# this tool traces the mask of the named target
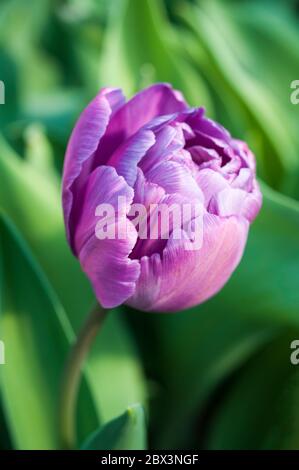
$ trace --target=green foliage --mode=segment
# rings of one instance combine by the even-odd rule
[[[1,309],[0,324],[1,334],[6,346],[6,355],[9,359],[7,364],[1,368],[1,383],[3,404],[13,441],[16,447],[20,449],[55,449],[58,445],[56,429],[56,411],[61,365],[71,342],[72,332],[66,320],[65,315],[43,276],[36,266],[25,246],[21,241],[14,228],[6,219],[1,217]],[[45,375],[45,365],[48,371]]]
[[[183,9],[182,17],[193,32],[196,43],[189,47],[194,60],[207,75],[209,81],[222,102],[226,114],[232,122],[231,128],[241,132],[256,152],[260,174],[273,186],[289,194],[297,191],[299,173],[298,144],[298,131],[295,126],[298,112],[290,102],[290,85],[296,75],[296,69],[299,59],[295,44],[299,41],[299,36],[288,10],[280,4],[272,6],[269,19],[269,8],[257,1],[249,2],[232,7],[229,3],[216,0],[198,2],[199,6]],[[203,52],[199,56],[196,46],[199,41]],[[234,100],[242,112],[235,112]],[[275,62],[274,57],[279,57],[279,61]]]
[[[93,301],[91,290],[77,263],[71,254],[66,242],[60,204],[59,188],[28,160],[21,160],[3,141],[0,145],[0,165],[3,178],[0,191],[0,208],[13,220],[37,259],[43,271],[64,309],[73,332],[79,328]],[[142,378],[142,371],[130,336],[121,318],[121,310],[112,312],[96,342],[87,361],[86,370],[89,392],[92,396],[92,402],[95,409],[92,425],[111,419],[132,402],[143,401],[145,396],[145,388]],[[9,269],[11,257],[9,256],[2,260],[4,274]],[[82,390],[81,401],[87,407],[90,400]],[[47,328],[47,322],[43,320],[43,315],[38,311],[40,320]],[[25,275],[16,276],[20,283]],[[38,291],[37,286],[31,295],[34,299],[34,291]],[[6,342],[6,334],[4,330],[3,339]],[[11,279],[10,288],[15,288]],[[85,437],[86,432],[78,427]],[[61,356],[60,365],[64,362]],[[39,340],[43,342],[42,334]],[[122,388],[122,394],[117,393]],[[92,429],[89,424],[88,431]],[[9,364],[4,369],[9,369]]]
[[[125,413],[109,422],[91,435],[82,446],[82,450],[142,450],[146,449],[146,436],[144,412],[140,405],[135,405],[128,408]]]
[[[169,82],[182,91],[191,104],[195,105],[200,101],[202,105],[211,106],[207,90],[199,75],[195,74],[194,70],[186,60],[183,54],[175,52],[178,45],[172,37],[173,33],[165,17],[162,4],[156,0],[119,0],[113,2],[108,31],[104,42],[102,58],[100,64],[100,79],[102,84],[108,83],[112,85],[121,87],[130,95],[139,89],[154,82],[161,81]]]
[[[77,332],[94,301],[90,286],[66,242],[61,210],[60,184],[64,150],[74,121],[87,102],[101,86],[121,86],[128,96],[153,82],[168,81],[183,92],[191,105],[205,105],[209,115],[218,119],[235,137],[247,140],[256,154],[264,199],[262,211],[252,227],[242,262],[224,289],[210,301],[189,311],[170,315],[151,315],[121,307],[112,312],[87,358],[79,397],[77,421],[78,447],[97,449],[142,449],[146,447],[147,435],[143,407],[149,410],[149,443],[154,448],[299,448],[298,373],[290,363],[290,343],[299,334],[299,156],[298,107],[290,102],[290,83],[298,78],[298,21],[293,2],[262,0],[114,0],[67,0],[60,2],[34,0],[29,7],[23,0],[2,0],[0,7],[0,80],[4,80],[6,104],[0,107],[0,339],[5,341],[7,364],[0,366],[0,447],[21,449],[58,448],[57,407],[60,383],[65,359]]]
[[[223,399],[211,418],[211,425],[206,440],[207,447],[214,449],[263,449],[271,447],[296,449],[298,445],[298,418],[296,410],[297,401],[295,395],[295,390],[298,385],[298,373],[289,361],[289,346],[294,336],[294,331],[283,334],[270,344],[257,355],[252,358],[228,388],[223,391]]]

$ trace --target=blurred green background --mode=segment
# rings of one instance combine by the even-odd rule
[[[5,84],[5,104],[0,106],[0,340],[5,341],[6,365],[0,365],[0,449],[58,449],[57,406],[60,380],[65,359],[76,332],[94,301],[91,289],[66,243],[60,205],[60,180],[65,148],[74,122],[83,108],[102,86],[121,86],[128,96],[155,81],[167,81],[182,91],[191,105],[205,105],[208,114],[226,126],[234,136],[246,140],[256,154],[264,198],[262,211],[252,227],[244,259],[226,287],[210,301],[189,311],[171,315],[146,314],[121,307],[112,313],[95,343],[84,370],[77,417],[78,447],[128,449],[144,448],[165,449],[299,449],[299,367],[290,363],[290,343],[299,336],[299,106],[291,103],[291,82],[299,78],[299,2],[288,0],[35,0],[2,0],[0,4],[0,78]]]

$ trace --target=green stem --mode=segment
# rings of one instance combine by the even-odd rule
[[[80,382],[82,368],[85,360],[90,350],[94,340],[108,312],[97,304],[96,307],[91,311],[78,335],[67,361],[63,377],[61,392],[59,415],[59,427],[61,444],[63,449],[73,449],[76,444],[76,408]]]

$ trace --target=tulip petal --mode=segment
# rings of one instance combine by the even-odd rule
[[[82,268],[89,278],[93,286],[97,298],[103,307],[112,308],[122,303],[134,293],[136,284],[140,271],[139,261],[130,259],[129,256],[137,240],[137,231],[127,217],[133,197],[133,190],[127,184],[123,177],[119,176],[114,168],[107,166],[102,166],[93,171],[89,178],[84,199],[84,209],[75,236],[76,247]],[[107,227],[111,233],[115,232],[115,238],[109,238],[99,239],[96,235],[96,227],[99,220],[96,216],[96,209],[101,204],[110,205],[113,213],[107,217]],[[122,232],[123,236],[119,237]]]
[[[150,257],[144,257],[140,260],[141,266],[141,272],[134,295],[126,302],[131,306],[145,311],[166,312],[172,312],[189,308],[206,300],[220,290],[227,281],[241,259],[247,237],[249,223],[243,218],[239,219],[235,217],[223,219],[210,214],[205,214],[204,219],[203,245],[200,249],[193,251],[185,248],[192,243],[186,239],[180,240],[170,239],[164,251],[162,256],[156,253]]]
[[[236,188],[243,189],[247,191],[247,192],[251,192],[253,189],[254,174],[252,172],[249,168],[241,168],[241,169],[231,183],[231,187]]]
[[[190,147],[189,146],[188,150],[191,154],[194,161],[203,169],[203,165],[212,164],[213,164],[217,163],[219,168],[221,164],[221,160],[219,155],[216,151],[216,150],[204,147],[197,145],[194,146]]]
[[[257,186],[255,191],[251,193],[238,188],[227,188],[222,190],[211,199],[209,206],[209,212],[216,214],[222,217],[228,217],[234,215],[243,216],[250,222],[252,222],[260,210],[262,202],[262,196]]]
[[[156,140],[155,143],[147,153],[140,163],[140,167],[144,173],[149,170],[155,165],[161,162],[165,158],[172,152],[181,148],[182,148],[182,145],[177,143],[173,144],[177,131],[173,126],[169,125],[165,125],[161,130],[155,133]]]
[[[188,107],[181,94],[177,91],[172,89],[171,85],[164,83],[158,83],[143,90],[137,94],[117,111],[110,122],[105,135],[95,157],[96,165],[107,164],[108,159],[122,143],[133,135],[142,127],[147,124],[156,117],[179,112],[187,109]]]
[[[112,214],[114,213],[118,216],[126,216],[130,209],[134,194],[133,190],[126,182],[123,177],[119,176],[114,168],[109,166],[103,166],[94,170],[89,176],[86,184],[86,188],[82,200],[82,209],[80,217],[77,224],[74,236],[74,241],[75,253],[78,254],[85,243],[91,236],[95,234],[96,226],[100,216],[96,209],[102,204],[107,204],[111,209]]]
[[[128,184],[133,187],[137,177],[137,166],[140,161],[145,155],[148,150],[155,144],[155,135],[151,130],[141,129],[116,150],[107,163],[115,168],[118,174],[124,177]]]
[[[191,172],[187,167],[182,165],[177,162],[168,160],[170,161],[164,161],[149,170],[145,175],[148,181],[152,182],[162,187],[169,194],[178,193],[185,197],[192,199],[190,200],[198,199],[199,201],[203,201],[203,194]]]
[[[136,181],[134,187],[134,203],[136,203],[144,205],[146,209],[149,209],[150,204],[158,204],[162,199],[165,195],[165,190],[161,187],[154,183],[152,183],[146,180],[144,174],[139,167],[137,170],[137,176]]]
[[[92,164],[91,160],[98,146],[100,140],[104,134],[108,124],[111,114],[117,110],[120,105],[124,103],[124,98],[120,89],[104,88],[100,92],[85,109],[80,116],[76,124],[69,141],[65,157],[63,183],[63,207],[67,236],[73,250],[73,227],[78,216],[78,207],[80,204],[78,193],[83,186]]]
[[[146,201],[149,205],[146,206],[147,212],[145,216],[141,220],[144,237],[139,237],[130,257],[140,259],[144,256],[149,256],[155,253],[162,254],[163,251],[174,231],[179,231],[184,227],[188,228],[192,223],[192,221],[202,213],[204,209],[200,201],[196,199],[191,200],[179,193],[167,194],[158,186],[147,181],[145,183],[145,191],[147,192]],[[138,194],[142,196],[142,189]],[[135,189],[135,198],[137,193]],[[148,199],[151,195],[151,200]]]
[[[229,187],[229,183],[226,180],[221,173],[208,168],[207,168],[198,172],[197,178],[197,182],[203,193],[204,194],[205,206],[208,207],[210,202],[211,198],[215,195],[220,191]]]

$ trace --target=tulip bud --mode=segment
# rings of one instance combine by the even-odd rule
[[[106,309],[125,303],[138,309],[148,311],[171,312],[191,307],[208,299],[222,288],[240,261],[246,243],[249,226],[259,211],[262,199],[256,178],[254,157],[245,143],[232,138],[226,129],[206,117],[203,108],[189,108],[180,93],[165,84],[156,84],[142,91],[126,102],[120,90],[107,88],[102,90],[82,113],[72,133],[66,152],[63,180],[63,201],[64,217],[69,244],[91,282],[98,300]]]

